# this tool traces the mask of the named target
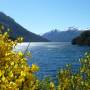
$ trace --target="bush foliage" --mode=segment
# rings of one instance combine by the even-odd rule
[[[18,42],[22,42],[22,38],[18,38],[17,40],[13,41],[10,39],[9,40],[9,36],[7,32],[6,32],[2,34],[3,27],[1,24],[0,29],[1,33],[0,34],[0,90],[33,90],[37,89],[39,81],[37,79],[34,74],[37,70],[38,72],[39,67],[33,64],[31,65],[33,66],[29,66],[27,63],[27,61],[23,53],[21,52],[19,52],[17,53],[12,50],[17,44]]]
[[[40,80],[36,77],[35,72],[36,72],[40,69],[39,68],[37,65],[33,64],[30,66],[28,65],[27,60],[25,57],[25,56],[26,55],[21,52],[17,52],[13,51],[13,49],[17,44],[18,42],[21,43],[23,39],[24,38],[18,38],[17,40],[13,41],[10,39],[9,38],[8,32],[2,33],[2,31],[4,28],[4,26],[2,25],[0,25],[0,90],[90,90],[90,54],[88,53],[86,53],[84,58],[80,59],[80,63],[81,63],[78,73],[73,73],[72,70],[71,65],[67,65],[65,69],[60,70],[58,74],[58,84],[56,85],[51,81],[47,79],[49,78],[42,80]]]

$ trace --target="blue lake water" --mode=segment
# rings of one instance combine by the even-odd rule
[[[28,49],[28,52],[29,50],[32,54],[32,58],[30,60],[28,57],[28,64],[31,65],[33,63],[37,64],[40,68],[40,70],[37,74],[40,79],[42,79],[47,76],[51,76],[54,79],[56,79],[57,72],[59,69],[64,68],[66,64],[72,64],[72,66],[73,70],[77,70],[78,66],[79,68],[80,62],[79,64],[79,59],[85,55],[83,54],[87,51],[89,51],[89,47],[83,46],[73,45],[72,46],[70,42],[45,42],[45,43],[43,42],[41,43],[31,43]],[[18,45],[17,44],[16,50],[20,50],[24,52],[27,47],[29,43],[23,43]]]

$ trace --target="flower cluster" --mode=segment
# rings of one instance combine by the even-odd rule
[[[3,25],[0,25],[0,90],[33,90],[37,89],[38,85],[38,81],[34,74],[34,73],[38,71],[39,67],[36,65],[32,64],[32,66],[29,66],[27,63],[27,59],[25,57],[22,52],[14,52],[12,49],[17,45],[18,41],[19,43],[22,42],[23,38],[18,38],[17,40],[13,41],[10,39],[9,40],[9,36],[8,32],[1,33],[4,31],[1,31],[5,28],[4,27]]]

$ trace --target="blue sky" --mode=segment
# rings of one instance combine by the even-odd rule
[[[4,12],[5,13],[15,19],[16,23],[17,22],[27,29],[35,33],[40,34],[47,32],[54,29],[65,30],[69,27],[73,27],[72,26],[76,27],[80,29],[83,29],[90,28],[90,0],[0,0],[0,11]]]

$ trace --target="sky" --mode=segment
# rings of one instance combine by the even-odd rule
[[[24,27],[30,31],[38,34],[42,34],[51,30],[58,29],[62,31],[63,30],[67,30],[68,27],[75,27],[79,29],[85,29],[90,28],[90,0],[0,0],[0,11],[3,12],[14,19],[17,22]]]

